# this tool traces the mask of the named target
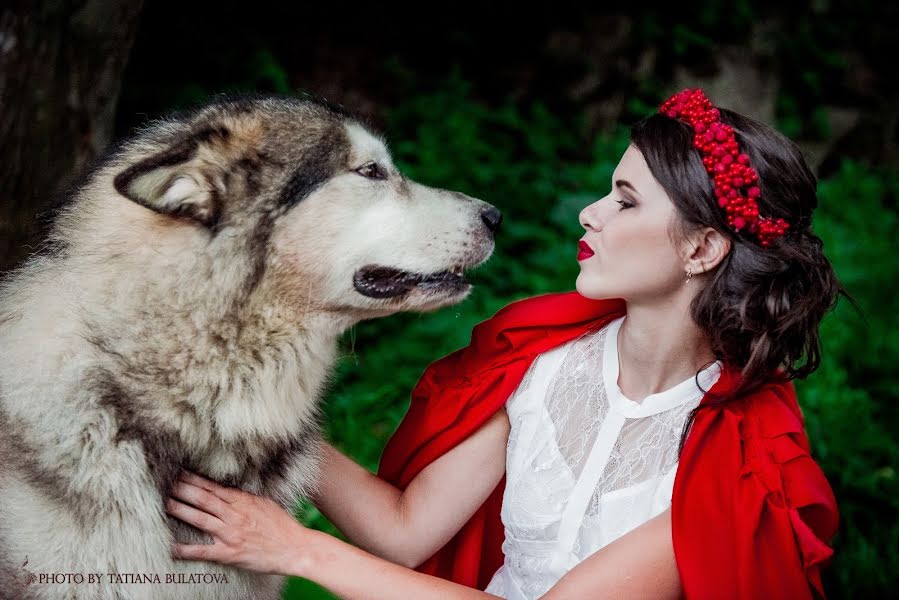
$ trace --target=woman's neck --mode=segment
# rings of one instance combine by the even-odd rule
[[[625,396],[635,401],[640,401],[647,396],[669,389],[691,377],[699,370],[715,360],[710,343],[703,331],[689,317],[685,319],[683,315],[689,315],[689,306],[682,306],[683,301],[679,300],[660,307],[657,303],[651,306],[628,303],[626,316],[618,335],[619,377],[618,384]]]

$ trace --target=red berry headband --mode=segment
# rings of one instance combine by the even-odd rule
[[[695,132],[693,143],[700,153],[704,164],[714,184],[714,193],[720,207],[726,209],[728,226],[738,232],[744,228],[756,236],[761,245],[765,247],[788,230],[789,224],[782,218],[774,219],[759,216],[757,201],[760,195],[757,172],[751,167],[748,155],[739,150],[732,127],[721,122],[719,110],[713,106],[702,90],[697,88],[684,90],[665,101],[660,108],[660,113],[689,124]]]

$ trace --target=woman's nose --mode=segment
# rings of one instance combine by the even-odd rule
[[[599,213],[598,208],[599,201],[595,201],[582,210],[579,215],[579,220],[582,227],[588,231],[592,230],[597,231],[602,229],[602,224]]]

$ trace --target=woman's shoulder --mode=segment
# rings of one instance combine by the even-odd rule
[[[731,408],[743,418],[745,423],[742,429],[743,437],[755,437],[763,439],[773,439],[783,435],[801,434],[805,437],[803,414],[798,402],[793,383],[789,381],[780,381],[772,380],[754,392],[734,401]]]
[[[751,597],[784,597],[783,589],[793,590],[789,597],[808,597],[809,588],[821,592],[820,569],[833,554],[829,544],[837,530],[839,519],[835,496],[823,472],[811,454],[794,388],[791,382],[772,382],[743,397],[708,407],[698,414],[683,449],[673,498],[675,546],[686,591],[708,588],[708,571],[717,572],[721,590],[731,589],[736,581],[746,582],[752,593],[727,595]],[[762,543],[766,549],[765,555],[756,555],[745,564],[731,564],[724,558],[736,548]],[[780,581],[742,579],[740,574],[772,572],[774,568],[782,575]],[[730,535],[722,535],[722,526],[740,524]]]
[[[715,429],[730,431],[731,444],[740,449],[744,473],[768,473],[771,478],[786,482],[796,477],[784,478],[783,470],[801,478],[805,472],[812,479],[818,480],[823,476],[811,453],[811,446],[805,429],[804,418],[792,382],[772,380],[753,392],[739,398],[721,403],[707,421]]]
[[[786,434],[804,434],[804,418],[798,402],[793,382],[774,375],[765,383],[752,391],[739,393],[742,376],[740,370],[732,365],[725,363],[719,378],[703,399],[702,406],[705,412],[719,419],[738,422],[737,428],[740,438],[759,438],[770,439]],[[735,392],[740,394],[737,398],[732,397]]]

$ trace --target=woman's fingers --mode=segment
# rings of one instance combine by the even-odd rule
[[[237,491],[220,485],[217,483],[188,471],[182,471],[179,477],[181,481],[183,481],[212,493],[226,502],[230,503],[236,499]]]
[[[213,535],[217,535],[223,531],[226,527],[225,523],[217,517],[179,501],[170,498],[166,503],[166,512],[184,522]]]
[[[175,544],[173,548],[173,557],[186,560],[202,560],[227,563],[227,550],[221,546],[215,544],[211,545],[195,545]]]
[[[184,481],[179,480],[175,482],[171,490],[170,495],[188,503],[223,520],[233,516],[234,512],[230,507],[228,503],[219,496],[217,491],[212,491]]]

